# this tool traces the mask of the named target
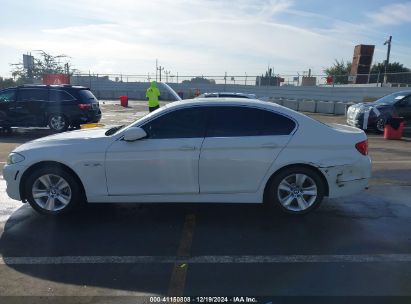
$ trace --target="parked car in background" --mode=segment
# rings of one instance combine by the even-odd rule
[[[79,130],[45,137],[20,145],[10,155],[2,173],[7,183],[7,193],[11,198],[28,202],[37,212],[53,215],[67,212],[83,202],[94,203],[170,202],[255,203],[265,202],[289,213],[304,214],[318,207],[325,196],[332,198],[355,193],[367,187],[371,172],[371,161],[367,154],[367,138],[364,132],[358,128],[334,124],[326,125],[297,112],[275,104],[255,100],[227,98],[223,100],[210,98],[183,101],[171,103],[127,126]]]
[[[347,112],[347,124],[363,129],[373,129],[380,133],[384,132],[384,126],[388,119],[394,117],[403,117],[404,119],[405,125],[411,125],[411,91],[400,91],[385,96],[371,103],[361,103],[350,106]]]
[[[216,92],[214,93],[204,93],[200,95],[197,97],[195,98],[239,98],[256,99],[256,96],[253,94],[238,93],[226,92]]]
[[[5,89],[0,91],[0,127],[4,128],[17,127],[44,127],[48,126],[53,132],[63,132],[70,126],[78,128],[80,124],[100,122],[101,114],[98,101],[89,88],[79,86],[63,85],[26,85]]]

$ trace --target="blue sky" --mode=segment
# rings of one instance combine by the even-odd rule
[[[383,43],[388,35],[393,35],[392,56],[390,61],[398,61],[411,68],[411,1],[374,1],[266,0],[241,0],[237,1],[221,0],[153,0],[149,1],[133,0],[72,0],[68,1],[40,0],[27,1],[17,0],[0,0],[1,7],[0,32],[0,76],[10,76],[10,64],[20,61],[23,53],[41,49],[53,54],[69,54],[74,67],[84,72],[136,74],[155,73],[155,58],[173,73],[193,75],[221,75],[225,72],[238,75],[259,75],[271,64],[276,73],[297,74],[310,69],[319,74],[336,59],[351,60],[354,46],[358,44],[376,44],[374,61],[383,61],[387,50]]]

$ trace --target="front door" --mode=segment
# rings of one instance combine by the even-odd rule
[[[201,146],[204,139],[206,119],[206,112],[199,107],[193,108],[171,110],[164,113],[160,111],[158,116],[141,126],[148,134],[147,138],[131,142],[120,140],[114,142],[109,148],[106,155],[106,170],[109,195],[119,195],[126,196],[160,194],[199,194],[198,171],[198,163]]]
[[[14,126],[13,108],[15,107],[15,103],[16,91],[15,89],[8,89],[1,92],[0,93],[0,126]]]
[[[210,110],[210,119],[207,134],[202,147],[200,159],[200,193],[204,194],[221,193],[249,193],[256,192],[268,170],[280,152],[288,142],[295,127],[294,121],[282,115],[261,109],[246,107],[218,106]]]
[[[18,91],[16,104],[14,112],[18,126],[34,126],[43,125],[45,120],[45,111],[44,109],[45,105],[48,101],[48,88],[20,88]]]

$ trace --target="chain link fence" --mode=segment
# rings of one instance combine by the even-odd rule
[[[350,86],[354,85],[375,86],[411,87],[411,72],[405,72],[403,73],[389,73],[385,74],[381,73],[375,74],[343,75],[335,75],[315,74],[308,76],[306,75],[284,74],[269,76],[243,75],[232,75],[228,74],[220,75],[181,75],[175,74],[157,75],[148,74],[144,75],[132,74],[97,74],[93,73],[87,74],[75,74],[71,76],[72,84],[84,84],[88,81],[90,88],[93,84],[100,85],[110,83],[121,83],[148,82],[153,80],[165,82],[171,84],[188,84],[192,85],[199,84],[221,84],[251,86],[343,86],[345,85]]]

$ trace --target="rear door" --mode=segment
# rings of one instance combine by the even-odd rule
[[[46,105],[48,101],[48,88],[20,88],[18,89],[16,105],[14,109],[14,114],[16,118],[16,126],[36,126],[44,124],[45,115],[45,111]]]
[[[72,110],[74,109],[78,110],[78,107],[75,101],[76,99],[69,93],[61,89],[55,88],[51,88],[49,91],[49,102],[47,108],[47,112],[48,114],[55,113],[63,113],[69,116],[72,114]]]
[[[16,89],[8,89],[0,92],[0,126],[13,126],[14,121],[13,112],[13,108],[15,107]]]
[[[201,150],[199,167],[200,177],[200,193],[249,193],[257,191],[267,171],[280,152],[289,141],[296,126],[294,121],[282,115],[261,109],[239,106],[215,106],[210,109],[210,115],[208,131]]]

